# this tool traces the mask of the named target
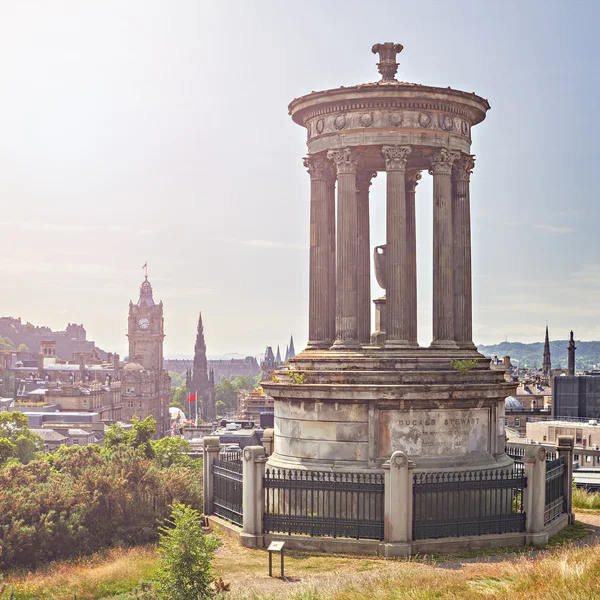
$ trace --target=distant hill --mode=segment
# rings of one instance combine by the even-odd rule
[[[479,345],[478,350],[483,354],[489,357],[497,356],[500,358],[507,355],[519,361],[519,366],[529,368],[541,368],[543,352],[543,342],[525,344],[520,342],[504,342],[494,345]],[[576,341],[576,369],[588,369],[600,363],[600,341]],[[568,357],[568,340],[556,340],[550,342],[552,368],[566,368]]]

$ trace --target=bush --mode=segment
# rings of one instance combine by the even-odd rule
[[[199,513],[190,507],[175,503],[169,523],[160,528],[160,539],[158,549],[161,564],[156,577],[156,586],[159,597],[169,600],[196,600],[213,598],[215,594],[212,584],[214,580],[213,569],[211,562],[220,543],[218,539],[212,535],[207,535],[203,532]]]
[[[600,493],[593,493],[581,488],[574,488],[573,491],[572,503],[574,508],[580,508],[596,510],[600,510]]]

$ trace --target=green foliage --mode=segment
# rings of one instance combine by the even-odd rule
[[[14,346],[12,342],[9,338],[0,336],[0,351],[8,352],[15,351],[15,350]]]
[[[43,440],[39,435],[32,433],[28,426],[28,420],[25,415],[17,411],[0,413],[0,467],[6,464],[12,458],[19,462],[25,464],[33,460],[36,456],[38,451],[43,450]]]
[[[26,344],[22,343],[18,346],[17,351],[18,352],[28,352],[29,350]]]
[[[193,462],[187,454],[191,450],[191,446],[188,441],[178,437],[165,437],[158,440],[152,441],[151,444],[154,452],[155,458],[161,467],[166,468],[175,465],[189,465]]]
[[[170,405],[171,406],[179,408],[184,411],[185,414],[187,414],[187,409],[186,404],[188,404],[187,400],[188,394],[185,384],[184,384],[174,389]]]
[[[167,371],[171,379],[171,386],[173,390],[177,388],[183,386],[185,389],[186,379],[186,373],[180,373],[173,371]]]
[[[151,441],[153,436],[156,432],[156,420],[151,416],[146,417],[142,422],[135,415],[132,420],[132,426],[131,430],[127,430],[117,423],[110,426],[107,430],[105,435],[104,446],[108,453],[117,448],[128,447],[136,449],[141,455],[150,458],[154,458],[154,450]]]
[[[573,507],[575,508],[593,510],[600,510],[600,493],[596,492],[589,492],[585,489],[579,488],[574,488],[572,497]]]
[[[175,503],[169,524],[160,528],[160,539],[158,547],[160,566],[156,576],[156,585],[159,597],[170,600],[194,600],[214,598],[215,592],[211,584],[214,580],[213,568],[211,562],[220,543],[216,537],[203,533],[199,513],[190,507]]]
[[[107,546],[146,543],[157,539],[157,526],[169,513],[169,506],[175,502],[181,502],[202,511],[202,484],[196,470],[185,466],[172,465],[168,468],[161,468],[158,462],[144,456],[134,447],[120,446],[105,454],[96,444],[82,447],[61,447],[54,455],[33,461],[26,465],[7,466],[0,471],[0,569],[19,567],[33,567],[47,561],[86,554]]]
[[[294,384],[300,385],[305,383],[305,376],[303,373],[299,373],[295,371],[290,371],[288,372],[291,382]]]
[[[461,374],[466,375],[470,371],[476,367],[478,363],[477,359],[470,360],[452,360],[449,365],[454,369],[460,372]]]
[[[222,407],[220,414],[237,410],[237,399],[238,393],[242,390],[252,390],[257,386],[260,380],[260,376],[237,376],[230,379],[222,379],[218,385],[215,385],[215,399],[218,407]]]

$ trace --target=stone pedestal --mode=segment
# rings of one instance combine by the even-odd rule
[[[569,524],[574,523],[575,519],[572,506],[573,476],[573,460],[574,438],[571,436],[558,436],[557,445],[556,449],[558,456],[564,456],[565,463],[564,480],[565,508],[565,512],[568,516]]]
[[[212,463],[214,459],[218,458],[220,450],[220,441],[219,437],[213,436],[208,436],[203,438],[203,504],[204,506],[203,511],[205,515],[209,515],[213,513],[212,507],[213,489],[213,484]]]
[[[265,449],[261,446],[249,446],[244,449],[243,455],[243,533],[247,536],[260,536],[263,532],[263,518],[265,502],[263,481],[264,477],[265,465],[267,458],[265,453]],[[244,545],[249,546],[247,540]]]
[[[371,343],[375,345],[381,346],[385,343],[387,316],[387,313],[386,296],[373,300],[375,307],[375,330],[371,336]]]
[[[526,517],[527,543],[534,545],[543,545],[547,543],[548,535],[544,530],[544,520],[546,487],[545,483],[546,471],[546,453],[544,447],[536,446],[526,446],[523,460],[525,473],[527,480],[527,486],[524,491],[524,502]]]

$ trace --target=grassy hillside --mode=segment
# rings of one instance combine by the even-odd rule
[[[543,347],[543,342],[525,344],[520,342],[503,342],[495,345],[478,345],[479,351],[485,355],[491,357],[496,356],[501,357],[507,355],[519,361],[519,366],[527,368],[540,368],[542,363]],[[589,369],[600,363],[600,341],[576,341],[576,369]],[[567,368],[567,358],[568,340],[556,340],[550,342],[551,359],[553,368]]]

